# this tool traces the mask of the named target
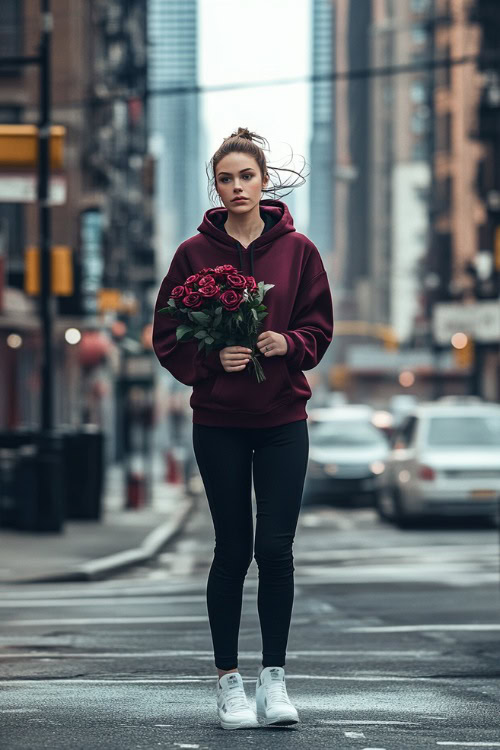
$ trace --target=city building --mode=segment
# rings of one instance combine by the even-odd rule
[[[333,257],[333,227],[331,218],[333,207],[333,186],[332,182],[334,131],[333,91],[331,77],[333,65],[332,54],[332,39],[333,5],[331,0],[313,0],[312,7],[313,14],[312,25],[312,71],[314,78],[311,90],[311,134],[310,153],[309,224],[308,235],[321,252],[326,266],[331,269]]]
[[[150,0],[148,7],[148,37],[150,132],[157,162],[156,177],[156,240],[158,276],[160,282],[168,269],[170,260],[179,244],[187,238],[195,234],[201,219],[201,196],[206,184],[206,175],[202,174],[199,137],[200,128],[199,95],[191,91],[198,83],[198,17],[197,0]]]
[[[420,270],[427,246],[428,224],[428,201],[430,178],[428,141],[431,124],[431,110],[429,106],[430,79],[426,70],[399,71],[424,61],[429,55],[429,15],[431,4],[428,0],[406,0],[389,3],[382,0],[373,0],[370,36],[372,78],[370,82],[370,145],[369,170],[370,180],[369,201],[370,293],[365,297],[376,320],[391,325],[400,344],[409,343],[413,336],[415,320],[420,314]],[[386,67],[393,72],[389,75],[381,75],[376,72]]]
[[[53,297],[54,319],[55,407],[54,424],[79,424],[83,421],[99,421],[108,433],[109,456],[114,456],[113,435],[122,433],[115,429],[120,395],[114,391],[119,367],[110,329],[113,321],[121,316],[130,336],[138,342],[152,315],[152,294],[156,281],[152,235],[153,231],[151,161],[147,151],[146,89],[147,81],[146,28],[146,0],[131,0],[125,4],[116,0],[73,0],[70,13],[64,0],[53,0],[51,7],[53,18],[51,73],[52,124],[65,126],[64,169],[57,175],[59,199],[51,209],[51,244],[72,249],[74,286],[72,295]],[[0,312],[0,426],[11,429],[24,425],[37,426],[39,422],[42,339],[37,297],[25,293],[25,247],[38,245],[38,212],[37,203],[6,203],[6,195],[0,201],[0,243],[6,255],[3,302]],[[0,68],[0,120],[4,123],[39,123],[39,71],[37,65]],[[35,0],[7,0],[2,4],[1,55],[33,56],[38,50],[40,31],[40,3]],[[101,332],[102,358],[101,367],[90,368],[83,358],[86,336],[93,327]],[[119,299],[115,309],[103,309],[99,298],[102,290],[113,290]],[[65,339],[67,328],[75,328],[82,333],[82,345],[74,346]]]

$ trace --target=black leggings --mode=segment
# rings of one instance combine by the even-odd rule
[[[252,468],[257,508],[255,542],[255,557],[258,567],[259,582],[257,602],[262,639],[263,666],[284,666],[294,595],[294,570],[292,549],[301,503],[309,450],[307,419],[268,428],[242,428],[208,426],[193,423],[193,447],[205,489],[215,530],[214,556],[207,583],[207,606],[216,667],[225,671],[238,667],[238,640],[241,615],[244,579],[253,557]]]

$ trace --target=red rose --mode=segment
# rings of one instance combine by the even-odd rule
[[[170,296],[175,299],[180,299],[184,297],[187,293],[187,292],[184,286],[180,285],[173,288],[173,289]]]
[[[232,289],[224,291],[220,296],[220,301],[227,310],[232,311],[237,310],[243,300],[243,295],[238,293]]]
[[[253,292],[257,290],[258,288],[257,282],[253,276],[248,276],[246,277],[247,287],[249,292]]]
[[[238,273],[238,269],[232,265],[228,264],[224,264],[226,265],[219,266],[218,269],[227,274],[228,273]]]
[[[246,277],[238,273],[233,274],[228,274],[227,278],[227,282],[230,287],[237,289],[241,289],[245,288],[246,284]]]
[[[201,287],[207,284],[211,284],[215,283],[215,279],[214,279],[213,275],[205,275],[198,281],[199,287]]]
[[[194,284],[199,281],[200,275],[201,274],[197,273],[195,274],[190,276],[186,279],[185,284],[186,285]]]
[[[203,299],[198,292],[190,292],[182,301],[185,306],[191,309],[199,308],[203,304]]]
[[[198,273],[198,274],[200,277],[212,272],[215,270],[212,268],[202,268]]]
[[[199,294],[206,298],[213,298],[218,296],[220,292],[219,287],[215,284],[207,284],[199,288]]]

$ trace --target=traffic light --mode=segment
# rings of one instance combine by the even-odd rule
[[[38,127],[34,125],[16,124],[12,125],[0,124],[0,167],[13,169],[36,168],[38,161]],[[61,169],[63,165],[64,140],[66,131],[64,126],[52,125],[51,129],[50,142],[50,160],[52,169]]]
[[[51,254],[51,294],[59,296],[72,296],[74,289],[72,254],[71,248],[64,246],[53,246]],[[25,293],[32,296],[39,295],[41,287],[40,253],[38,247],[33,246],[26,248],[25,255],[25,265],[24,288]]]

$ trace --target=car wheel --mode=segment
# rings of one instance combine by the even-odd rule
[[[395,488],[394,492],[395,520],[396,525],[401,529],[408,529],[412,528],[416,525],[417,521],[415,517],[408,514],[406,510],[402,496],[399,490]]]
[[[394,495],[394,489],[390,487],[385,487],[378,490],[375,494],[374,500],[375,508],[380,519],[387,522],[395,522],[397,513]]]

